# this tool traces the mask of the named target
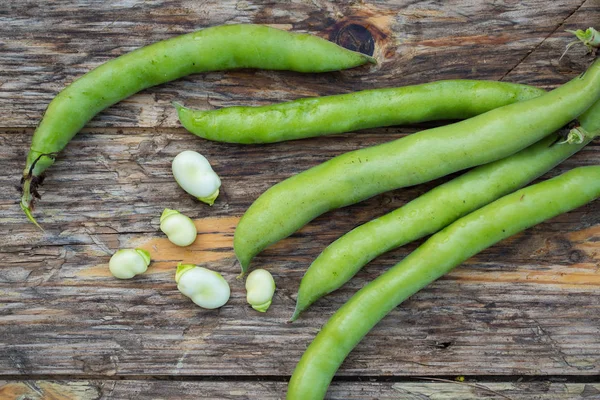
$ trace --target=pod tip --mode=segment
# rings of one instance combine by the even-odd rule
[[[297,320],[299,316],[302,311],[302,310],[299,309],[297,305],[296,307],[293,314],[288,321],[288,323],[292,323]]]
[[[375,65],[379,63],[378,62],[376,58],[372,56],[366,55],[365,53],[365,57],[367,58],[368,63],[375,64]]]

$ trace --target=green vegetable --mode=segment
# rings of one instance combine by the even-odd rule
[[[203,267],[199,267],[191,264],[183,264],[179,263],[177,269],[175,278],[178,290],[183,294],[188,297],[197,305],[203,308],[210,309],[214,309],[219,308],[226,304],[230,296],[230,287],[226,280],[218,273]]]
[[[570,30],[566,31],[575,35],[579,40],[581,42],[585,45],[590,52],[595,48],[600,48],[600,34],[597,30],[591,27],[584,31],[582,30],[578,30],[574,31]]]
[[[375,62],[372,57],[348,50],[315,36],[287,32],[265,26],[249,25],[226,25],[209,28],[155,43],[119,57],[99,66],[74,82],[58,94],[49,105],[34,135],[23,173],[21,206],[31,221],[35,222],[31,214],[33,196],[37,196],[36,188],[42,179],[42,173],[53,164],[56,154],[61,151],[82,127],[100,111],[146,88],[167,82],[194,73],[241,68],[255,68],[304,72],[324,72],[350,68],[370,62]]]
[[[183,247],[191,245],[195,240],[197,236],[197,230],[193,221],[188,217],[182,214],[178,211],[166,208],[163,212],[160,218],[160,228],[162,232],[166,234],[169,240],[175,245]]]
[[[151,260],[149,252],[142,249],[120,249],[111,258],[109,262],[109,269],[112,275],[120,279],[129,279],[139,274],[144,273],[149,265]]]
[[[587,47],[588,52],[592,52],[594,48],[600,48],[600,34],[597,30],[591,27],[584,31],[580,29],[575,31],[571,30],[567,30],[565,31],[571,33],[576,36],[578,40],[572,42],[567,45],[565,50],[560,59],[562,59],[564,56],[572,46],[582,43],[583,45]]]
[[[596,136],[600,135],[600,101],[598,101],[579,118],[581,126],[571,131],[569,138],[579,143],[567,144],[557,144],[558,139],[557,135],[550,135],[537,143],[509,157],[476,168],[455,179],[443,184],[396,210],[356,228],[338,239],[326,248],[309,267],[301,282],[297,298],[296,309],[291,319],[295,320],[303,310],[319,298],[339,288],[353,276],[367,263],[382,253],[438,231],[457,219],[482,206],[527,184],[543,174],[585,146]]]
[[[367,90],[347,94],[303,99],[261,107],[230,107],[209,111],[195,111],[175,103],[181,124],[189,131],[201,137],[215,141],[235,143],[270,143],[354,131],[367,128],[405,124],[444,119],[465,119],[508,104],[536,97],[544,93],[541,89],[503,82],[467,80],[449,80],[404,87]]]
[[[219,190],[221,182],[218,176],[213,170],[207,159],[199,153],[190,150],[179,153],[172,162],[172,171],[175,179],[181,188],[201,201],[206,203],[212,206],[219,194]]]
[[[270,307],[275,290],[276,289],[275,282],[270,272],[263,269],[256,269],[250,273],[246,279],[245,285],[247,292],[247,302],[256,310],[260,312],[266,312],[269,307]]]
[[[324,212],[359,202],[382,192],[426,182],[467,168],[504,158],[532,144],[560,128],[584,112],[600,97],[600,60],[596,60],[586,72],[560,87],[539,97],[499,108],[457,123],[416,133],[388,143],[343,154],[328,161],[276,184],[260,196],[250,207],[239,222],[234,235],[234,249],[244,274],[252,258],[266,247],[288,236]]]
[[[358,291],[353,297],[336,312],[317,335],[300,360],[290,380],[287,396],[288,400],[323,399],[333,376],[345,358],[367,333],[391,310],[425,286],[447,273],[467,259],[497,242],[543,221],[576,208],[600,197],[600,166],[589,166],[574,169],[557,177],[523,189],[501,198],[458,220],[434,235],[402,261]]]

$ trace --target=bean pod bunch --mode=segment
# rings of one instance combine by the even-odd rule
[[[442,81],[399,88],[376,89],[328,97],[303,99],[262,107],[232,107],[214,111],[191,110],[175,102],[180,121],[187,130],[205,139],[234,143],[271,143],[371,128],[444,119],[464,119],[456,123],[423,131],[391,142],[343,154],[277,184],[260,196],[245,213],[235,231],[234,250],[245,275],[254,256],[270,245],[286,237],[326,211],[353,204],[383,192],[429,181],[461,170],[477,167],[386,215],[362,225],[335,241],[314,261],[301,282],[293,320],[314,301],[344,284],[363,266],[381,253],[433,233],[422,246],[363,288],[339,310],[320,331],[299,362],[289,383],[287,399],[321,399],[342,361],[378,321],[404,300],[485,248],[527,228],[600,197],[600,166],[580,167],[549,180],[518,190],[584,147],[600,133],[600,60],[596,60],[585,73],[549,93],[527,86],[498,82],[463,80]],[[153,44],[103,64],[72,83],[54,98],[35,132],[23,172],[21,207],[29,219],[37,225],[31,213],[39,184],[56,157],[81,128],[100,111],[141,90],[194,73],[242,68],[319,72],[335,71],[375,62],[372,57],[345,49],[317,37],[286,32],[265,26],[245,24],[213,27]],[[229,300],[230,287],[220,274],[191,264],[180,264],[175,277],[180,291],[206,308],[219,308]],[[212,206],[218,195],[221,182],[205,159],[189,153],[173,164],[174,175],[184,190]],[[247,282],[248,301],[257,311],[267,312],[275,292],[275,281],[266,270],[256,270]],[[175,244],[187,247],[197,238],[193,221],[173,210],[164,210],[160,227]],[[151,259],[147,251],[129,249],[116,253],[109,266],[116,277],[127,279],[145,271]],[[596,29],[573,32],[589,49],[600,46]],[[577,117],[580,123],[565,136],[555,132]],[[202,163],[201,174],[184,173],[188,165]],[[182,237],[181,225],[188,227]],[[216,289],[220,296],[209,295]]]

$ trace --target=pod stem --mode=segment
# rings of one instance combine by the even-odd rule
[[[21,188],[22,195],[20,203],[20,206],[30,222],[31,222],[44,232],[44,230],[36,221],[32,214],[35,198],[41,199],[41,197],[37,191],[37,187],[43,183],[45,176],[44,171],[47,166],[42,166],[41,171],[36,175],[34,171],[38,163],[43,157],[47,157],[51,159],[51,164],[56,156],[56,153],[40,153],[38,155],[28,168],[21,179]]]
[[[565,31],[575,35],[578,40],[569,43],[558,61],[564,57],[571,47],[580,43],[587,47],[589,53],[591,53],[594,48],[600,48],[600,34],[597,30],[592,27],[585,30],[578,29],[580,30],[567,30]]]
[[[580,30],[572,31],[574,30],[567,30],[567,32],[574,34],[588,49],[590,52],[594,50],[592,49],[600,47],[600,34],[597,30],[591,27],[584,31]]]
[[[557,143],[558,145],[567,144],[579,144],[583,143],[586,138],[590,139],[590,140],[600,136],[600,130],[590,132],[586,130],[581,126],[576,126],[569,131],[565,139]]]
[[[29,221],[31,222],[43,232],[45,232],[43,228],[39,224],[33,216],[31,211],[32,211],[33,198],[30,191],[31,183],[31,179],[26,179],[23,183],[23,194],[22,198],[20,202],[20,206]]]

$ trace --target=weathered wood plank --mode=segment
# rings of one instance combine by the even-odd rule
[[[0,127],[35,127],[49,102],[64,86],[102,62],[147,44],[212,25],[249,22],[275,24],[281,28],[314,33],[332,40],[342,40],[344,27],[353,23],[368,27],[376,42],[376,55],[381,63],[377,66],[330,74],[310,75],[258,71],[218,72],[201,74],[145,91],[105,111],[91,122],[90,126],[149,127],[171,127],[179,126],[170,101],[177,100],[203,109],[242,104],[262,104],[308,96],[324,95],[383,86],[398,86],[440,79],[461,78],[500,79],[582,4],[579,0],[553,2],[551,7],[543,0],[511,2],[471,2],[459,1],[428,3],[394,0],[372,3],[350,1],[332,2],[265,3],[250,1],[148,1],[137,0],[120,3],[86,0],[73,5],[71,1],[37,2],[5,2],[0,7],[0,35],[3,39],[0,62]],[[549,68],[535,69],[535,76],[516,75],[514,81],[553,86],[565,80],[556,74],[557,62]],[[594,21],[598,0],[588,0],[590,11],[581,14]],[[563,34],[558,39],[559,49],[570,40]],[[556,60],[562,51],[547,54],[546,60]],[[561,66],[568,65],[579,73],[581,64],[567,64],[566,60]]]
[[[311,141],[300,147],[291,143],[261,147],[227,146],[233,152],[223,152],[220,145],[193,139],[183,132],[118,134],[113,130],[94,131],[75,140],[48,176],[48,187],[40,212],[48,233],[41,235],[24,221],[10,191],[0,193],[7,212],[2,216],[8,234],[3,236],[0,302],[6,305],[0,323],[10,349],[0,363],[3,373],[172,374],[228,375],[249,374],[288,375],[308,342],[330,314],[357,289],[416,246],[411,244],[376,261],[345,289],[316,304],[301,322],[290,326],[284,323],[292,311],[295,292],[304,268],[328,243],[357,224],[404,203],[435,183],[383,195],[364,203],[329,214],[259,257],[256,265],[267,265],[274,273],[280,290],[268,317],[258,316],[245,305],[243,287],[233,279],[238,271],[231,250],[232,232],[239,216],[258,193],[297,168],[305,168],[353,146],[354,135]],[[599,207],[593,204],[541,226],[488,250],[393,313],[364,341],[339,373],[343,375],[387,374],[559,374],[598,373],[598,321],[588,315],[597,315],[598,282],[595,275],[600,259],[595,225],[600,221]],[[190,141],[217,163],[215,167],[224,177],[224,198],[211,208],[201,206],[182,194],[169,176],[169,161],[180,151],[189,147]],[[218,313],[200,311],[177,293],[172,279],[176,261],[206,263],[225,274],[235,290],[230,304]],[[158,216],[164,206],[178,207],[197,219],[201,234],[197,244],[188,250],[175,249],[157,232]],[[142,278],[127,282],[113,280],[105,268],[110,254],[119,247],[147,247],[157,261]],[[598,146],[593,144],[548,175],[597,160]],[[7,133],[1,150],[10,153],[22,144],[11,140],[15,133]],[[382,137],[374,132],[359,136],[360,145],[373,143]],[[156,156],[139,157],[144,148],[159,149]],[[258,171],[251,177],[235,170],[241,159],[245,171]],[[295,163],[286,163],[282,155],[292,155]]]
[[[33,380],[27,381],[0,381],[0,396],[6,400],[14,400],[26,398],[32,400],[82,400],[146,398],[175,399],[181,400],[202,398],[207,400],[238,399],[258,399],[269,400],[284,399],[286,387],[285,382],[261,381],[257,382],[181,381],[150,380],[118,380],[100,381],[96,380],[64,381]],[[472,381],[462,382],[366,382],[335,382],[331,385],[327,398],[331,400],[403,399],[410,400],[496,400],[500,399],[523,400],[592,400],[600,397],[600,385],[591,383],[567,383],[547,381],[531,382],[478,382]]]
[[[578,9],[561,23],[533,49],[524,56],[501,80],[527,82],[528,84],[544,86],[550,80],[560,80],[561,75],[574,69],[581,69],[588,63],[591,58],[584,47],[573,47],[562,59],[556,55],[564,52],[566,38],[571,41],[574,36],[564,30],[584,29],[590,26],[597,26],[600,12],[600,0],[585,0]]]
[[[1,290],[22,298],[19,303],[3,294],[2,300],[7,306],[2,319],[20,326],[2,328],[7,334],[20,339],[3,339],[4,351],[0,357],[0,368],[4,374],[91,374],[112,376],[132,374],[203,375],[290,375],[303,350],[333,306],[318,305],[299,323],[289,327],[284,323],[293,303],[284,297],[290,292],[280,290],[275,300],[279,303],[268,317],[258,317],[245,307],[241,287],[233,286],[235,293],[228,306],[215,314],[195,310],[175,290],[173,285],[158,285],[139,284],[134,287],[71,290],[62,287]],[[586,290],[542,289],[523,284],[484,286],[489,295],[483,296],[481,282],[472,285],[441,282],[428,289],[384,320],[351,355],[339,372],[339,376],[446,374],[598,374],[598,319],[581,322],[585,314],[597,315],[598,307],[589,305],[590,301],[598,304],[598,297]],[[82,317],[66,310],[61,299],[68,299],[79,303],[78,311]],[[511,287],[518,301],[508,301],[500,295]],[[558,295],[568,296],[561,304],[555,304]],[[27,301],[37,296],[46,296],[46,300]],[[331,300],[340,306],[340,296]],[[574,307],[581,308],[576,312],[569,311]],[[276,273],[276,279],[281,282],[281,275]]]
[[[178,207],[195,218],[206,217],[241,216],[250,204],[263,192],[277,182],[347,151],[370,146],[401,137],[416,130],[409,128],[389,128],[370,130],[360,133],[260,146],[250,146],[223,144],[202,140],[179,129],[151,130],[89,129],[74,139],[48,171],[45,184],[40,191],[42,197],[36,214],[47,231],[46,236],[32,225],[25,222],[17,201],[19,195],[17,189],[30,131],[0,130],[0,167],[11,174],[0,175],[0,185],[8,189],[0,192],[0,206],[3,210],[0,221],[8,230],[4,245],[33,243],[43,239],[55,244],[82,243],[78,234],[100,233],[155,232],[158,227],[158,218],[163,208],[169,206]],[[177,185],[172,176],[170,164],[174,157],[183,150],[196,150],[205,155],[211,162],[223,181],[222,195],[213,207],[208,207],[186,195]],[[331,213],[345,229],[392,210],[449,178],[447,177],[420,186],[398,190],[377,196],[360,204]],[[600,144],[593,142],[545,177],[553,176],[576,166],[598,164]],[[84,229],[83,233],[69,230]],[[323,218],[313,223],[318,225]]]
[[[411,249],[401,249],[373,263],[344,289],[318,302],[295,324],[285,324],[293,309],[295,292],[305,266],[301,256],[285,257],[275,251],[261,259],[274,274],[279,290],[267,315],[259,315],[246,305],[242,282],[234,280],[238,270],[230,256],[209,261],[202,256],[174,253],[175,259],[158,261],[146,274],[132,281],[118,281],[110,278],[106,269],[107,255],[95,246],[67,246],[58,265],[46,261],[34,268],[14,262],[3,268],[0,289],[2,347],[7,350],[0,354],[0,371],[6,374],[84,374],[116,375],[141,374],[224,375],[288,375],[309,341],[333,311],[355,291]],[[599,312],[600,303],[597,270],[599,254],[596,248],[587,254],[585,238],[599,238],[598,230],[577,231],[565,236],[539,227],[539,231],[521,235],[476,257],[462,267],[418,294],[383,320],[351,355],[340,371],[340,376],[438,374],[597,374],[600,369]],[[177,292],[173,279],[175,263],[180,259],[204,263],[222,272],[232,287],[232,299],[219,311],[200,310]],[[572,225],[577,218],[565,216],[561,223]],[[585,255],[577,263],[568,258],[574,255]],[[283,255],[293,250],[281,248]]]
[[[578,49],[557,60],[569,38],[562,30],[595,24],[600,14],[599,0],[499,2],[330,2],[136,1],[122,2],[6,2],[0,6],[0,123],[0,193],[0,375],[50,374],[88,376],[194,375],[213,376],[289,376],[302,352],[322,324],[352,293],[416,247],[415,243],[377,259],[344,289],[320,301],[298,323],[286,325],[304,269],[328,243],[354,226],[401,205],[443,180],[375,197],[367,202],[328,214],[258,257],[255,263],[272,270],[279,288],[270,312],[261,316],[246,306],[242,284],[233,278],[238,272],[231,249],[232,232],[240,215],[262,191],[284,178],[341,153],[412,133],[415,129],[374,129],[360,134],[251,147],[210,143],[193,137],[179,128],[169,101],[180,100],[197,107],[212,108],[237,104],[256,104],[384,86],[395,86],[449,78],[501,79],[552,88],[581,72],[588,60]],[[343,377],[439,375],[594,375],[600,372],[600,282],[597,275],[600,262],[600,208],[596,203],[555,219],[487,250],[393,311],[353,352],[338,374]],[[347,23],[367,24],[375,36],[379,66],[323,75],[246,71],[203,74],[148,90],[102,113],[69,145],[49,174],[38,214],[47,231],[44,235],[24,220],[11,187],[17,184],[32,131],[49,100],[66,84],[103,61],[153,41],[224,22],[259,22],[332,38]],[[83,398],[104,395],[110,398],[189,396],[206,393],[216,398],[282,398],[286,382],[184,382],[107,380],[81,381],[10,382],[0,383],[0,394],[76,393]],[[177,292],[172,278],[177,261],[204,263],[223,273],[232,285],[232,300],[219,311],[201,311]],[[224,180],[222,197],[212,208],[202,206],[178,189],[170,174],[169,161],[183,149],[194,149],[206,154]],[[451,384],[367,382],[336,382],[331,389],[333,398],[491,398],[491,393]],[[487,386],[512,398],[595,398],[599,388],[594,384],[531,383],[525,384],[487,382]],[[173,248],[158,231],[158,217],[165,206],[179,209],[196,219],[201,234],[196,245],[183,251]],[[119,247],[147,247],[156,261],[144,276],[125,282],[112,279],[105,268],[111,253]],[[546,176],[580,165],[600,163],[600,148],[596,142]]]

